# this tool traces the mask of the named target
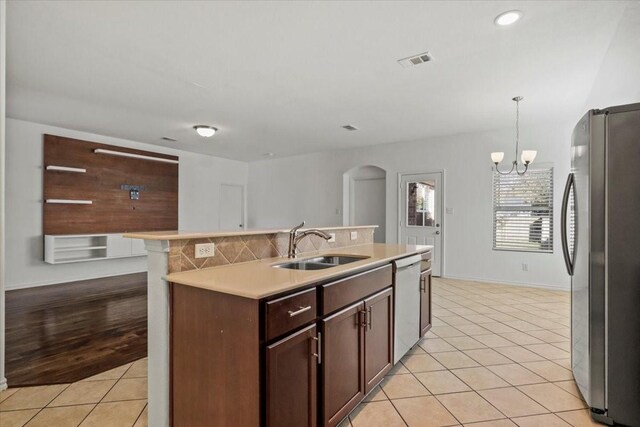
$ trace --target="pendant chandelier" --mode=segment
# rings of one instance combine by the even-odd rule
[[[516,144],[515,159],[512,163],[511,169],[507,172],[500,171],[498,166],[504,158],[504,152],[495,152],[491,153],[491,158],[495,166],[497,172],[503,175],[508,175],[515,171],[518,175],[522,176],[527,172],[529,164],[533,162],[538,152],[534,150],[523,150],[521,156],[521,160],[524,165],[524,169],[521,173],[518,168],[518,161],[517,163],[519,147],[519,102],[524,98],[521,96],[517,96],[511,99],[516,102]]]

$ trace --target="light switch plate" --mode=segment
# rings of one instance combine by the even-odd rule
[[[350,240],[356,240],[358,235],[358,232],[356,231],[351,231],[350,234]]]
[[[326,241],[330,243],[332,242],[335,242],[336,240],[336,234],[334,233],[328,233],[330,237],[331,238]]]
[[[215,255],[215,244],[213,243],[205,243],[201,244],[195,244],[195,258],[200,258],[211,257]]]
[[[449,214],[453,214],[454,212],[454,208],[450,207],[447,207],[446,209],[446,213]]]

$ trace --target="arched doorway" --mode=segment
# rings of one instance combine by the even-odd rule
[[[379,225],[374,235],[374,242],[383,244],[386,240],[386,170],[373,165],[363,165],[351,169],[344,173],[343,178],[343,225]]]

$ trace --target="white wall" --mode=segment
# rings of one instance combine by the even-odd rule
[[[576,118],[576,122],[587,110],[597,108],[601,109],[611,106],[640,102],[640,2],[630,2],[623,15],[613,38],[605,55],[593,85],[592,89],[587,98],[585,106]]]
[[[454,208],[454,214],[445,216],[444,225],[445,243],[444,247],[445,259],[444,271],[446,276],[499,282],[529,284],[568,289],[570,281],[564,267],[560,239],[560,210],[562,193],[570,165],[569,150],[572,125],[550,124],[543,126],[521,128],[521,147],[539,150],[536,164],[554,164],[554,254],[492,251],[492,183],[490,155],[491,151],[505,151],[505,160],[510,161],[513,156],[515,131],[511,128],[481,133],[453,135],[415,142],[381,145],[368,148],[334,151],[251,163],[249,168],[248,201],[250,208],[248,221],[249,227],[287,227],[306,219],[308,226],[327,226],[341,223],[343,173],[357,165],[375,165],[387,170],[386,236],[389,243],[397,242],[397,221],[398,173],[445,170],[445,207]],[[527,263],[529,272],[522,271],[522,263]]]
[[[7,228],[6,237],[7,289],[26,287],[136,272],[146,271],[146,257],[112,260],[104,260],[86,263],[51,265],[43,262],[42,213],[42,195],[43,133],[52,134],[91,141],[176,155],[180,157],[179,174],[179,228],[185,230],[214,230],[218,227],[219,187],[221,183],[247,184],[247,163],[159,147],[147,144],[70,130],[12,119],[8,119],[6,128],[7,158],[7,209],[6,214]]]

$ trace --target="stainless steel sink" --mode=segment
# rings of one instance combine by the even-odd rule
[[[297,262],[291,262],[272,266],[276,268],[281,268],[297,270],[319,270],[334,267],[334,265],[321,263],[316,263],[301,261]]]
[[[335,267],[369,258],[368,256],[331,255],[325,255],[327,256],[318,257],[274,265],[275,268],[282,268],[298,270],[317,270]]]
[[[326,255],[328,256],[319,257],[310,259],[309,261],[323,263],[327,264],[340,265],[346,264],[358,261],[369,258],[368,256],[359,256],[337,255]]]

